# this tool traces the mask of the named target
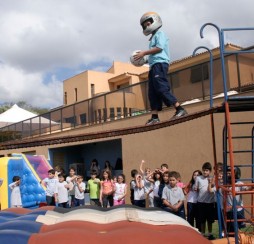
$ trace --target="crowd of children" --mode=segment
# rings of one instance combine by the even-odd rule
[[[212,232],[212,227],[214,220],[218,217],[216,193],[215,179],[212,175],[212,165],[208,162],[203,163],[202,170],[197,169],[193,172],[190,180],[186,185],[182,182],[179,172],[169,170],[167,164],[162,164],[160,168],[153,170],[147,167],[143,168],[146,162],[142,159],[139,170],[133,169],[131,173],[132,180],[130,182],[130,196],[131,204],[140,207],[157,207],[174,214],[188,221],[193,226],[199,229],[199,231],[205,236],[207,226],[208,232],[207,239],[214,239]],[[46,198],[46,204],[65,208],[80,206],[88,204],[105,208],[125,204],[125,200],[128,186],[125,181],[125,174],[120,174],[114,177],[112,175],[112,169],[106,166],[101,173],[101,177],[98,176],[98,169],[93,166],[90,172],[90,179],[85,183],[82,175],[76,175],[75,168],[70,168],[68,177],[65,176],[63,170],[55,168],[48,171],[48,177],[42,180],[41,184],[45,186]],[[22,207],[21,196],[19,187],[20,183],[20,177],[14,175],[13,182],[8,186],[12,189],[11,200],[11,207]],[[222,184],[223,180],[223,165],[218,162],[214,173],[217,174],[218,185]],[[240,174],[239,169],[235,168],[236,173],[235,178],[238,184],[244,184],[239,182]],[[242,208],[238,208],[239,218],[243,218],[244,214]],[[90,203],[85,203],[85,193],[89,193]],[[227,201],[228,205],[232,207],[232,198],[229,194]],[[237,201],[239,206],[243,205],[241,196],[237,196]],[[247,190],[250,188],[239,185],[236,190]],[[230,168],[227,169],[227,178],[230,179]],[[244,222],[239,222],[239,228],[244,227]],[[232,210],[228,209],[228,216],[232,215]],[[233,227],[229,222],[228,230]],[[223,206],[222,201],[219,206]],[[218,193],[221,194],[221,188]]]

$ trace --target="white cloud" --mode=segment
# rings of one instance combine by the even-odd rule
[[[14,68],[7,65],[0,64],[0,91],[1,89],[0,97],[0,101],[10,102],[14,102],[25,101],[29,104],[40,107],[47,107],[52,108],[58,106],[62,104],[62,82],[56,80],[53,76],[47,84],[42,83],[43,75],[39,73],[25,73],[23,70]]]
[[[40,99],[47,106],[58,106],[59,100],[53,101],[56,96],[62,103],[62,90],[58,91],[59,95],[55,96],[48,92],[50,86],[58,87],[61,82],[50,79],[45,86],[42,81],[46,74],[55,74],[58,78],[57,70],[69,69],[79,71],[79,67],[91,67],[94,63],[99,65],[93,69],[101,70],[99,61],[103,60],[103,66],[107,63],[111,64],[113,60],[128,62],[129,56],[133,50],[148,48],[148,38],[143,35],[139,22],[141,15],[148,11],[156,11],[161,15],[163,22],[163,28],[170,38],[171,54],[172,60],[191,55],[194,49],[201,45],[210,48],[218,46],[218,34],[216,30],[210,27],[204,29],[204,39],[200,39],[199,32],[200,28],[204,23],[211,22],[222,28],[239,27],[253,27],[254,19],[252,12],[254,5],[253,0],[245,0],[241,1],[233,0],[202,0],[171,0],[162,0],[158,1],[150,0],[106,0],[98,0],[94,1],[86,0],[77,0],[73,1],[67,0],[21,0],[0,1],[0,60],[6,69],[8,66],[8,74],[13,78],[9,80],[2,65],[0,72],[0,87],[9,92],[5,96],[14,101],[26,88],[19,86],[27,84],[22,80],[28,80],[43,87],[34,92],[34,98],[29,98],[34,102]],[[232,34],[227,34],[227,41],[244,46],[252,45],[253,31],[238,35]],[[11,84],[16,89],[14,93],[6,86]],[[3,80],[3,76],[7,79],[12,82],[6,84]],[[43,98],[39,92],[47,90]],[[22,95],[23,99],[28,97]]]

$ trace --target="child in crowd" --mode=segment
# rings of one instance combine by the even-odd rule
[[[177,185],[177,176],[178,176],[176,172],[172,171],[173,172],[169,172],[169,184],[165,186],[162,193],[163,209],[167,211],[185,219],[184,204],[185,196],[184,198],[183,190],[179,187]]]
[[[55,196],[55,200],[58,205],[58,207],[68,208],[69,207],[68,202],[69,198],[68,197],[68,189],[74,188],[73,187],[72,183],[68,184],[65,180],[66,176],[60,173],[58,176],[58,180],[60,180],[56,183]]]
[[[113,176],[113,182],[114,184],[117,183],[117,176]]]
[[[153,189],[154,201],[154,207],[161,207],[162,204],[161,199],[158,193],[159,193],[159,187],[161,183],[162,179],[162,175],[160,171],[156,171],[156,169],[153,175],[153,179],[154,185]]]
[[[89,190],[90,201],[90,205],[97,206],[101,206],[101,204],[99,200],[100,194],[100,181],[97,177],[97,172],[96,170],[92,170],[90,174],[91,175],[91,179],[88,180],[87,187],[88,192]]]
[[[102,172],[102,179],[100,183],[100,201],[103,207],[106,208],[107,208],[108,204],[109,204],[111,208],[113,206],[113,202],[114,184],[111,175],[111,171],[107,169],[104,169]]]
[[[131,182],[131,186],[134,190],[134,205],[140,207],[145,208],[145,199],[146,199],[144,187],[144,180],[143,180],[141,175],[140,174],[136,174],[135,176],[135,180]]]
[[[65,170],[59,165],[58,165],[54,167],[55,172],[55,176],[57,180],[58,179],[58,175],[60,174],[64,175],[65,174]]]
[[[149,168],[145,168],[145,171],[143,171],[143,165],[145,162],[146,161],[142,160],[140,166],[140,171],[143,177],[144,183],[144,188],[146,196],[147,202],[147,206],[151,207],[155,206],[153,204],[154,199],[153,192],[153,187],[152,176],[151,169]]]
[[[59,180],[55,178],[55,171],[54,169],[50,169],[48,172],[48,177],[42,180],[41,183],[43,185],[46,187],[46,201],[48,206],[55,206],[55,200],[54,195],[56,187],[56,185],[58,181]]]
[[[213,241],[214,237],[212,234],[212,225],[214,221],[214,193],[211,193],[208,188],[209,183],[209,179],[212,171],[212,167],[210,163],[209,162],[205,162],[202,167],[202,175],[196,177],[195,186],[197,190],[198,194],[197,202],[198,212],[198,217],[200,221],[201,228],[201,232],[204,236],[205,235],[206,227],[206,223],[207,221],[208,231],[208,239]]]
[[[160,171],[163,175],[164,172],[168,172],[169,170],[168,164],[164,163],[165,164],[161,164]]]
[[[100,177],[100,167],[97,159],[93,159],[90,166],[90,173],[92,170],[96,170],[97,174],[97,177]]]
[[[117,182],[113,185],[115,185],[114,192],[114,206],[121,205],[125,204],[125,197],[127,193],[127,186],[125,182],[125,176],[124,174],[120,174],[117,178]]]
[[[162,196],[162,193],[165,186],[169,184],[169,171],[165,171],[162,175],[162,180],[159,186],[158,193],[158,194],[161,200]],[[160,206],[163,207],[162,205]],[[160,203],[162,204],[162,202]]]
[[[244,207],[244,205],[242,197],[242,194],[238,194],[235,196],[237,211],[237,224],[239,229],[245,228],[246,226],[245,222],[244,221],[245,217],[243,205]],[[236,193],[242,191],[249,191],[253,189],[253,186],[245,186],[243,182],[241,180],[240,182],[241,175],[241,171],[239,167],[234,167],[233,171],[234,173],[236,186],[235,187],[235,191]],[[227,195],[227,219],[232,220],[234,219],[233,208],[232,210],[233,204],[233,198],[231,193],[232,187],[229,187],[229,191]],[[231,184],[232,179],[231,178],[231,168],[227,166],[227,178],[228,184]],[[232,222],[228,222],[227,225],[227,232],[234,232],[234,223]]]
[[[194,228],[194,220],[195,222],[195,227],[199,229],[200,232],[201,230],[201,228],[200,223],[198,218],[197,209],[197,201],[198,193],[195,187],[195,181],[197,177],[202,175],[202,172],[199,170],[195,170],[192,174],[191,180],[190,181],[184,189],[184,192],[187,196],[187,220],[191,226],[192,225]]]
[[[21,196],[20,189],[20,177],[18,176],[14,176],[13,179],[13,183],[9,184],[9,186],[11,190],[11,207],[14,208],[21,208],[22,206]]]
[[[134,205],[134,188],[131,186],[135,185],[132,183],[135,183],[135,175],[139,174],[137,173],[139,172],[135,169],[133,169],[131,170],[131,174],[132,180],[130,182],[130,200],[132,205]]]
[[[110,162],[107,160],[106,160],[104,165],[104,169],[106,169],[111,171],[111,175],[112,174],[114,169]]]
[[[69,176],[67,176],[66,181],[69,185],[70,183],[74,186],[76,182],[76,177],[77,179],[76,173],[75,175],[76,172],[74,167],[71,167],[69,170]],[[74,187],[71,187],[73,188],[68,191],[69,199],[69,206],[72,207],[74,206],[75,192],[75,191]]]
[[[75,207],[80,206],[86,205],[85,204],[85,193],[86,185],[83,181],[83,176],[78,175],[76,181],[75,186],[74,184],[75,194],[74,205]]]
[[[185,185],[184,184],[181,180],[181,176],[179,172],[175,172],[177,176],[177,186],[183,189],[184,189]]]
[[[225,227],[223,219],[223,197],[222,190],[221,188],[217,189],[215,183],[214,178],[210,177],[209,176],[208,183],[208,188],[209,192],[214,193],[214,197],[215,201],[214,206],[214,219],[217,220],[218,220],[218,216],[220,215],[220,219],[222,220],[221,225],[222,223],[222,230],[224,231]],[[217,170],[218,186],[223,185],[223,174],[221,170],[220,169],[219,171],[217,166]],[[220,201],[220,208],[218,208],[218,201]],[[221,234],[224,236],[224,232]]]

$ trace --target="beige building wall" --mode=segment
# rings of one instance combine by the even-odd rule
[[[121,137],[115,137],[64,144],[7,150],[1,150],[0,155],[9,155],[13,153],[28,153],[41,154],[48,157],[48,149],[95,143],[110,140],[121,139],[122,147],[123,170],[127,177],[127,181],[130,181],[130,170],[138,167],[143,158],[146,162],[146,166],[153,169],[158,167],[163,163],[168,163],[170,170],[175,170],[181,173],[182,179],[185,183],[190,180],[193,171],[201,168],[202,164],[207,161],[213,162],[213,153],[211,133],[211,116],[206,116],[172,126],[143,133],[125,135]],[[116,90],[124,84],[135,84],[148,79],[148,67],[142,67],[138,68],[132,65],[119,62],[114,62],[113,66],[107,72],[89,71],[84,72],[64,81],[64,90],[67,94],[67,101],[66,105],[75,104],[76,114],[78,123],[82,113],[97,113],[105,107],[104,96],[97,96],[90,105],[81,101],[89,98],[93,95],[91,89],[91,84],[94,84],[94,95]],[[184,69],[198,64],[209,61],[209,56],[206,52],[197,56],[171,64],[169,71],[178,73],[178,84],[173,83],[174,93],[181,100],[189,100],[202,96],[202,82],[191,83],[191,69]],[[65,130],[61,132],[40,136],[40,138],[52,138],[62,136],[96,133],[142,125],[150,118],[150,113],[142,115],[129,117],[125,119],[113,120],[109,123],[95,123],[91,126],[79,126],[71,129],[71,123],[64,123]],[[117,118],[117,108],[128,108],[140,110],[148,108],[147,85],[128,87],[125,93],[126,99],[124,104],[123,93],[119,91],[107,96],[106,105],[107,113],[110,114],[110,108],[113,108]],[[249,56],[239,56],[242,85],[253,84],[254,62]],[[222,145],[222,133],[225,122],[223,114],[214,114],[215,124],[217,160],[221,162],[223,158]],[[228,87],[233,89],[238,86],[236,60],[234,56],[229,56],[225,62],[227,71]],[[221,93],[223,85],[220,60],[216,59],[214,63],[214,93]],[[189,114],[209,108],[209,100],[205,97],[205,101],[185,106]],[[230,113],[232,121],[253,121],[253,112],[243,112],[240,117],[238,113]],[[252,128],[243,126],[234,129],[234,135],[250,135]],[[159,113],[161,121],[168,120],[174,113],[174,109],[166,109]],[[247,163],[251,162],[250,155],[236,155],[236,163]],[[62,111],[67,117],[73,116],[73,106],[63,106]],[[244,143],[234,142],[236,148],[250,147],[251,143],[249,138]],[[61,120],[61,110],[52,113],[55,121]],[[209,95],[209,80],[204,80],[205,95]],[[223,99],[215,99],[214,104],[222,104]],[[242,95],[254,96],[253,91]],[[218,49],[213,52],[218,58]],[[243,175],[248,173],[247,170],[243,170]]]
[[[67,105],[87,99],[99,94],[115,90],[117,89],[117,86],[128,83],[128,85],[134,84],[140,81],[136,76],[142,73],[148,71],[148,66],[136,67],[131,64],[119,62],[114,62],[111,68],[106,72],[93,71],[89,70],[81,73],[64,81],[63,90],[63,104]],[[122,75],[128,73],[130,73],[129,77],[122,79],[118,78],[115,83],[114,80],[110,81],[110,79],[115,78]]]

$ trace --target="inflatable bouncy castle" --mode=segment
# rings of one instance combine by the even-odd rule
[[[21,180],[20,185],[21,196],[22,202],[22,206],[26,208],[34,208],[38,207],[41,202],[45,202],[45,189],[40,183],[41,180],[47,177],[48,173],[47,174],[48,170],[52,168],[44,156],[36,156],[20,154],[12,154],[12,157],[6,157],[0,158],[0,178],[4,180],[0,189],[0,193],[1,209],[5,209],[10,207],[10,199],[11,191],[8,184],[12,183],[13,176],[19,176]]]

